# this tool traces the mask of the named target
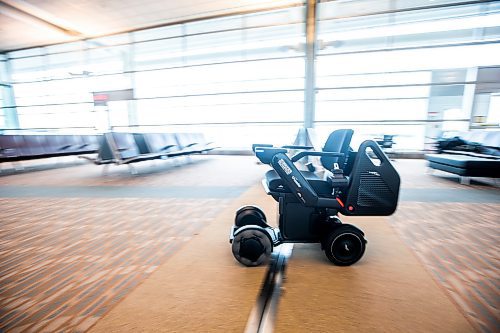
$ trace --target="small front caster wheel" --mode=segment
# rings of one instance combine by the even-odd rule
[[[273,246],[270,237],[265,233],[267,232],[257,229],[246,229],[236,234],[232,242],[232,249],[233,255],[237,261],[246,266],[258,266],[268,262],[272,251]]]
[[[327,258],[336,265],[343,266],[348,266],[357,262],[364,254],[366,246],[365,247],[366,242],[364,235],[361,231],[352,225],[345,224],[333,230],[326,238],[324,248]]]

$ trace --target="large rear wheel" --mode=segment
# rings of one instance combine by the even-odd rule
[[[324,245],[325,254],[330,261],[336,265],[343,266],[348,266],[353,264],[360,260],[365,251],[366,245],[366,241],[362,232],[352,225],[345,224],[333,230],[326,238]]]

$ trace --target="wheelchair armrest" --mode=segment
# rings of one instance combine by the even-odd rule
[[[291,160],[292,162],[296,162],[301,159],[307,156],[318,156],[337,157],[344,157],[345,154],[341,153],[329,152],[307,151],[301,151],[292,157]]]
[[[255,146],[255,153],[256,155],[262,163],[266,164],[270,164],[274,156],[279,153],[286,153],[287,151],[288,150],[282,148],[268,147],[257,146],[256,148]]]
[[[256,148],[261,147],[265,147],[270,148],[274,146],[271,144],[252,144],[252,151],[255,152],[256,150]]]
[[[304,205],[308,207],[315,207],[340,208],[340,205],[336,198],[319,197],[314,189],[285,153],[285,151],[274,155],[272,159],[271,165],[276,172],[298,200]]]

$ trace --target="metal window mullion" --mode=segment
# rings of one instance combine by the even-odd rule
[[[308,0],[306,6],[306,34],[305,57],[305,75],[304,110],[304,128],[310,128],[314,127],[315,111],[315,94],[316,90],[315,83],[315,71],[316,51],[317,37],[316,28],[317,22],[316,18],[317,8],[317,4],[316,0]]]
[[[12,65],[10,60],[7,56],[1,70],[3,75],[2,81],[7,83],[2,90],[2,99],[5,106],[6,107],[2,106],[4,117],[4,124],[6,129],[19,129],[20,125],[19,118],[16,105],[16,100],[14,90],[14,86],[11,84],[12,80]]]

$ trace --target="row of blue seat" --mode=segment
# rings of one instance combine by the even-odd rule
[[[100,142],[97,158],[82,156],[97,165],[106,164],[127,164],[149,160],[158,159],[204,153],[217,148],[211,142],[207,142],[202,133],[139,133],[117,132],[110,132],[104,134]]]

